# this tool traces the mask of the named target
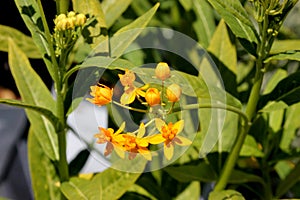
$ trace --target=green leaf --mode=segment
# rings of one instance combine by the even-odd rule
[[[190,165],[172,166],[164,168],[163,170],[165,171],[171,176],[175,179],[181,182],[201,181],[206,182],[212,182],[216,180],[217,178],[217,176],[214,170],[208,165],[204,163],[202,163],[196,166],[192,165]]]
[[[150,21],[151,19],[154,15],[160,4],[158,2],[157,4],[144,14],[128,25],[122,28],[116,32],[110,40],[111,48],[111,57],[120,57],[130,44],[134,41],[147,25]]]
[[[211,40],[211,41],[207,50],[210,52],[215,63],[218,67],[223,80],[232,80],[230,81],[224,81],[225,90],[231,94],[235,96],[238,96],[237,89],[237,84],[236,80],[237,76],[236,77],[237,71],[237,57],[235,45],[233,44],[231,40],[225,23],[224,20],[221,20]]]
[[[96,199],[117,199],[121,197],[135,182],[140,175],[140,173],[136,173],[122,172],[117,170],[110,168],[94,176],[91,180],[87,180],[77,177],[71,178],[69,182],[64,182],[61,186],[61,190],[65,196],[69,199],[87,199],[91,200]],[[145,166],[146,162],[143,160],[133,161],[133,162],[126,160],[119,160],[118,162],[113,164],[122,165],[128,169],[132,167],[134,171],[142,172]]]
[[[193,182],[181,193],[174,199],[177,200],[187,200],[187,199],[191,200],[195,200],[199,199],[200,195],[200,183],[195,181]]]
[[[148,198],[152,200],[156,200],[158,198],[156,198],[145,189],[142,187],[136,184],[132,185],[127,191],[128,192],[132,192],[140,194],[147,197]]]
[[[270,79],[268,79],[267,83],[264,89],[262,94],[264,95],[270,93],[276,86],[281,80],[287,77],[287,71],[282,69],[278,69],[272,76]]]
[[[289,51],[293,51],[300,50],[300,40],[275,40],[270,51],[270,54],[276,54],[285,52]]]
[[[8,50],[8,38],[12,38],[18,46],[18,47],[22,49],[22,51],[26,53],[27,57],[32,58],[42,58],[42,56],[40,52],[38,50],[31,37],[29,37],[17,30],[11,27],[3,25],[0,25],[0,51],[4,51],[7,52]]]
[[[253,24],[252,23],[247,13],[244,8],[240,2],[241,1],[231,0],[208,0],[226,22],[232,31],[238,38],[242,38],[246,40],[250,43],[257,43],[259,39],[258,40],[258,35]]]
[[[18,100],[8,99],[0,99],[0,103],[1,103],[14,106],[23,108],[31,110],[36,112],[44,116],[51,122],[53,126],[57,126],[58,129],[59,127],[59,121],[57,117],[49,110],[42,107],[41,107],[34,105],[25,103]]]
[[[193,23],[193,27],[197,35],[199,43],[205,48],[207,48],[209,44],[215,30],[215,21],[212,8],[211,7],[207,2],[207,0],[190,0],[193,4],[193,8],[195,13],[196,13],[197,20]]]
[[[238,170],[233,170],[229,179],[228,182],[232,184],[239,184],[253,182],[257,182],[263,185],[264,187],[264,180],[259,176],[251,174]]]
[[[260,99],[258,104],[258,108],[260,109],[266,105],[269,101],[282,101],[286,103],[287,105],[291,105],[300,101],[300,72],[296,72],[281,80],[276,86],[269,94],[263,95]]]
[[[104,14],[106,23],[108,28],[112,26],[114,23],[122,14],[128,7],[131,4],[132,0],[104,0],[101,4]]]
[[[268,103],[263,109],[259,110],[259,112],[271,112],[280,110],[285,109],[289,106],[288,105],[282,101],[277,101],[279,102],[274,101],[272,101]]]
[[[254,138],[254,137],[250,136],[252,135],[247,135],[244,143],[241,150],[240,155],[241,156],[248,156],[263,157],[264,155],[260,149],[259,151],[258,145]]]
[[[20,13],[27,27],[31,33],[33,41],[39,50],[41,55],[43,56],[43,59],[52,78],[54,81],[54,72],[52,64],[50,60],[49,61],[50,55],[49,45],[45,37],[44,28],[41,22],[41,13],[35,0],[15,0],[15,2]]]
[[[193,7],[193,2],[192,1],[194,0],[179,0],[180,4],[183,6],[186,11],[188,11],[192,9]]]
[[[285,53],[282,53],[274,55],[269,57],[265,60],[264,59],[264,63],[267,63],[274,60],[291,60],[300,61],[300,52],[289,52]]]
[[[59,189],[60,183],[58,175],[56,174],[56,170],[54,166],[52,161],[45,154],[45,152],[41,145],[40,141],[38,139],[39,135],[43,132],[35,132],[30,128],[28,139],[28,152],[29,166],[32,183],[33,191],[35,199],[60,199],[61,194]]]
[[[222,191],[215,191],[211,192],[209,196],[209,200],[245,200],[245,198],[238,192],[234,190],[224,190]]]
[[[82,34],[88,38],[93,41],[87,41],[92,44],[90,45],[93,47],[97,46],[100,43],[106,40],[108,36],[101,35],[99,34],[104,34],[100,31],[104,29],[101,28],[107,28],[107,26],[101,5],[99,1],[97,0],[72,0],[74,10],[77,12],[90,15],[90,17],[94,16],[96,20],[97,23],[91,26],[84,28]],[[106,47],[105,52],[109,51]]]
[[[32,68],[27,57],[16,45],[12,40],[9,40],[9,54],[8,56],[10,68],[15,81],[18,88],[23,101],[26,103],[35,105],[47,109],[56,110],[56,105],[54,100],[49,91],[41,79]],[[34,132],[38,132],[38,139],[46,155],[52,160],[58,160],[59,157],[58,152],[58,147],[57,136],[55,133],[54,128],[51,124],[46,118],[35,112],[30,110],[26,110],[26,112]]]

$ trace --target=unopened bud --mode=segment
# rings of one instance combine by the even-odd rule
[[[180,86],[176,84],[172,84],[167,88],[166,93],[167,97],[170,102],[177,102],[180,98],[182,90]]]
[[[155,76],[159,79],[163,81],[170,77],[170,69],[167,63],[161,62],[156,66],[155,72]]]

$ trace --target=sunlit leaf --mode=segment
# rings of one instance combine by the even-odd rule
[[[174,199],[177,200],[188,200],[186,199],[194,200],[199,199],[200,195],[200,183],[195,181],[194,182],[190,182],[192,183],[182,192]]]
[[[285,52],[292,51],[300,50],[300,40],[275,40],[270,51],[270,54],[276,54]]]
[[[280,53],[269,57],[263,62],[267,63],[274,60],[289,60],[300,61],[300,52],[288,52],[286,53]]]
[[[9,63],[11,71],[23,101],[26,103],[46,108],[50,108],[54,111],[56,111],[56,105],[54,100],[50,92],[47,88],[44,83],[38,75],[32,68],[27,57],[16,45],[12,40],[9,40]],[[57,136],[52,125],[46,118],[35,112],[30,110],[26,110],[27,115],[31,124],[33,131],[39,133],[37,138],[39,141],[46,155],[52,160],[58,160],[58,147]]]
[[[245,198],[238,192],[234,190],[225,190],[221,191],[215,191],[214,193],[214,191],[209,194],[209,200],[223,199],[234,200],[245,200]]]

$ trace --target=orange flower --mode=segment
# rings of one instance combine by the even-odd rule
[[[167,88],[166,93],[167,97],[170,102],[177,102],[179,99],[181,95],[181,93],[182,91],[180,86],[176,84],[172,84]]]
[[[179,121],[174,124],[171,121],[168,125],[162,120],[158,118],[156,120],[155,118],[156,127],[160,132],[160,134],[153,135],[148,138],[149,143],[154,144],[158,144],[162,142],[164,142],[164,154],[167,160],[171,160],[172,156],[173,158],[175,144],[182,146],[187,146],[191,144],[192,142],[186,138],[177,135],[183,130],[184,125],[184,121],[182,120]]]
[[[125,73],[124,75],[120,74],[118,74],[118,75],[120,79],[121,84],[125,87],[130,86],[132,86],[134,81],[135,81],[136,78],[134,72],[131,71],[127,69],[125,69]]]
[[[130,160],[136,157],[137,153],[139,153],[145,158],[148,160],[152,160],[152,157],[150,152],[148,148],[149,144],[148,140],[147,142],[148,137],[143,137],[145,133],[145,127],[143,123],[141,123],[137,136],[131,133],[123,134],[123,139],[124,137],[125,141],[123,146],[126,151],[130,152],[129,154],[129,158]]]
[[[155,76],[159,79],[163,81],[170,77],[170,69],[167,63],[161,62],[156,66],[155,72]]]
[[[104,154],[106,156],[110,155],[115,148],[117,154],[121,157],[123,156],[124,158],[124,152],[122,152],[122,146],[121,144],[124,140],[121,133],[125,127],[125,123],[123,123],[118,130],[114,133],[114,130],[111,128],[106,129],[101,127],[99,127],[99,129],[100,133],[94,135],[94,137],[98,139],[97,142],[97,143],[102,144],[107,143],[106,146]]]
[[[158,89],[154,88],[150,88],[146,91],[145,98],[146,100],[149,105],[152,106],[159,104],[161,100],[160,95],[160,91],[159,93]]]
[[[90,95],[94,97],[95,98],[87,98],[85,99],[96,105],[101,106],[110,103],[112,100],[113,93],[113,89],[111,89],[108,87],[102,84],[99,84],[99,86],[91,86],[90,88],[91,90]]]

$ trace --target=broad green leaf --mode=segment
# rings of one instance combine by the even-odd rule
[[[265,61],[264,59],[264,63],[267,63],[274,60],[291,60],[300,61],[300,52],[288,52],[286,53],[281,53],[268,57]]]
[[[103,12],[104,12],[105,20],[108,28],[112,26],[114,23],[122,14],[128,7],[130,4],[132,0],[104,0],[101,4]]]
[[[9,54],[8,56],[10,68],[15,81],[18,88],[23,101],[26,103],[36,105],[42,107],[46,109],[50,109],[55,111],[56,105],[51,94],[41,79],[32,68],[27,57],[16,45],[12,40],[9,40]],[[58,153],[58,149],[57,136],[55,133],[54,128],[51,124],[46,118],[35,112],[30,110],[26,110],[27,115],[31,124],[33,131],[38,133],[38,139],[46,155],[52,160],[58,160],[59,156]]]
[[[263,109],[259,110],[259,112],[271,112],[280,110],[285,109],[289,106],[288,105],[282,101],[277,101],[279,102],[273,101],[269,102]]]
[[[289,107],[286,112],[285,119],[284,127],[281,141],[280,142],[280,147],[283,151],[288,152],[292,151],[291,150],[291,144],[295,136],[296,132],[300,127],[299,117],[300,109],[300,102]]]
[[[102,28],[107,28],[107,26],[103,12],[103,11],[101,7],[100,1],[96,0],[72,0],[74,10],[77,12],[90,15],[90,17],[94,17],[98,21],[97,22],[93,27],[89,27],[88,30],[84,29],[82,34],[86,37],[90,37],[90,39],[93,40],[88,42],[91,43],[91,46],[94,47],[96,46],[107,39],[107,36],[105,36],[101,33]],[[106,49],[102,49],[106,52],[108,52],[108,47],[104,48]]]
[[[189,165],[173,166],[167,167],[163,169],[165,171],[171,176],[175,179],[181,182],[201,181],[206,182],[211,182],[216,180],[217,178],[217,176],[214,170],[208,165],[204,163],[202,163],[196,166],[194,165]]]
[[[207,2],[207,0],[190,0],[193,6],[194,11],[196,14],[197,20],[193,23],[193,27],[197,35],[199,43],[205,48],[207,48],[209,44],[215,30],[215,21],[212,8],[211,7]]]
[[[262,96],[259,101],[258,107],[259,109],[263,107],[270,101],[282,101],[286,103],[287,105],[291,105],[300,101],[300,72],[296,72],[281,80],[271,92],[267,94]]]
[[[229,179],[228,182],[232,184],[239,184],[252,182],[256,182],[262,184],[264,187],[264,180],[259,176],[252,174],[247,173],[242,171],[237,170],[233,170]]]
[[[30,128],[28,139],[28,152],[29,166],[32,184],[34,197],[36,199],[60,199],[61,193],[59,188],[60,184],[59,178],[56,170],[53,163],[47,156],[44,151],[38,138],[42,132],[35,132]]]
[[[276,54],[285,52],[289,51],[293,51],[300,50],[300,40],[275,40],[270,51],[270,54]]]
[[[1,103],[14,106],[23,108],[31,110],[36,112],[40,114],[41,115],[45,116],[52,124],[58,128],[59,122],[58,118],[49,110],[42,107],[41,107],[34,105],[25,103],[18,100],[8,99],[0,99],[0,103]]]
[[[209,200],[245,200],[245,198],[238,192],[234,190],[224,190],[222,191],[215,191],[211,192],[209,196]]]
[[[117,199],[121,197],[135,182],[140,175],[140,173],[132,173],[119,171],[112,168],[110,168],[96,175],[90,180],[88,180],[76,177],[70,179],[70,181],[62,183],[61,190],[65,196],[69,199],[87,199],[91,200],[95,199]],[[133,162],[126,160],[119,160],[118,162],[113,164],[119,165],[123,165],[126,169],[133,168],[133,170],[138,172],[142,172],[145,166],[146,162],[143,160],[133,161]]]
[[[254,138],[254,137],[250,136],[252,135],[247,135],[244,143],[241,150],[240,155],[241,156],[248,156],[263,157],[264,155],[262,151],[258,148],[258,145]]]
[[[276,164],[274,168],[279,176],[282,181],[290,172],[293,168],[294,167],[294,163],[290,161],[285,160],[281,160],[283,161],[280,161]]]
[[[268,79],[266,86],[265,86],[262,94],[265,95],[263,94],[267,94],[271,92],[272,92],[272,91],[281,80],[287,77],[287,71],[282,69],[278,69],[272,76],[270,79]]]
[[[158,198],[156,198],[150,193],[148,191],[142,187],[136,184],[132,185],[127,191],[128,192],[132,192],[140,194],[147,197],[148,198],[152,200],[156,200]]]
[[[193,4],[192,0],[179,0],[180,4],[183,6],[186,11],[188,11],[192,9],[193,8]]]
[[[111,56],[114,57],[120,57],[130,44],[134,41],[147,25],[150,21],[151,19],[154,15],[160,4],[158,2],[156,5],[152,7],[149,11],[144,14],[128,25],[122,28],[116,32],[110,40],[111,50]]]
[[[195,200],[199,199],[200,195],[200,183],[195,181],[194,182],[190,182],[192,183],[181,193],[174,199],[177,200],[187,200],[187,199],[191,200]]]
[[[238,96],[237,89],[237,84],[236,80],[237,76],[236,77],[237,71],[237,57],[235,45],[233,44],[231,40],[225,23],[224,20],[221,20],[212,38],[208,48],[207,50],[210,52],[215,63],[219,70],[223,80],[225,80],[224,82],[225,90],[231,94],[235,96]],[[226,81],[226,80],[230,80],[231,81]]]
[[[252,23],[247,13],[240,2],[241,1],[231,0],[208,0],[226,22],[232,31],[236,36],[236,37],[244,39],[250,44],[257,43],[259,39],[258,40],[258,35],[253,24]],[[247,49],[250,53],[252,51],[247,48]],[[248,45],[244,46],[245,47]]]
[[[15,0],[15,2],[20,13],[27,27],[31,33],[33,41],[39,50],[40,51],[40,55],[42,55],[43,59],[52,78],[54,81],[54,73],[52,64],[50,60],[49,61],[50,55],[49,44],[45,38],[44,27],[42,23],[41,15],[41,11],[39,9],[36,1],[34,0]]]
[[[3,25],[0,25],[0,51],[4,51],[7,52],[8,50],[8,38],[12,38],[18,46],[24,52],[25,52],[27,57],[32,58],[42,58],[42,56],[40,52],[38,51],[37,47],[34,43],[31,37],[30,37],[11,27]]]

